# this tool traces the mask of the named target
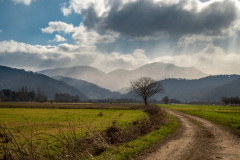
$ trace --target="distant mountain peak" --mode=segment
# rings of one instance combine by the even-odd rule
[[[157,62],[153,62],[155,63],[146,64],[140,67],[133,70],[117,69],[113,71],[106,74],[102,71],[93,67],[87,66],[81,66],[65,68],[60,68],[48,70],[40,71],[40,73],[45,74],[49,76],[61,76],[75,78],[80,80],[84,80],[96,84],[101,87],[106,88],[110,90],[115,91],[129,86],[131,81],[143,76],[147,76],[152,78],[156,80],[162,80],[168,78],[196,79],[208,76],[205,74],[193,67],[179,67],[175,65],[169,63]]]

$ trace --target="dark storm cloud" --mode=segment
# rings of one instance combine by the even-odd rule
[[[93,5],[91,5],[88,9],[84,9],[82,12],[82,14],[84,17],[84,25],[88,27],[89,28],[95,28],[97,24],[99,24],[100,19],[97,17],[97,14],[95,10]]]
[[[98,27],[105,30],[110,30],[132,37],[145,37],[157,35],[159,33],[166,33],[171,35],[194,34],[209,34],[214,35],[221,34],[223,30],[229,28],[233,22],[237,19],[237,9],[233,1],[227,1],[215,2],[201,10],[199,13],[193,10],[187,10],[183,9],[184,0],[180,2],[182,3],[171,5],[160,5],[148,0],[141,0],[125,4],[120,10],[121,3],[116,3],[112,4],[111,9],[107,17],[101,18],[97,18],[95,13],[92,8],[85,11],[84,15],[86,16],[84,23],[87,27],[92,28]]]

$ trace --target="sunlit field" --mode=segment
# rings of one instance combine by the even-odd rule
[[[177,119],[172,116],[168,115],[159,107],[155,105],[144,106],[137,104],[102,104],[60,103],[0,103],[0,138],[1,144],[0,149],[0,159],[7,155],[8,158],[17,159],[73,159],[87,159],[93,156],[97,158],[104,159],[108,157],[120,159],[125,159],[128,157],[134,157],[143,150],[148,148],[176,130],[179,125]]]
[[[27,133],[30,132],[38,132],[52,134],[59,132],[59,129],[64,130],[70,126],[76,128],[82,132],[93,129],[96,130],[100,130],[105,128],[111,125],[113,121],[118,121],[119,125],[124,125],[133,121],[133,120],[140,119],[147,115],[147,114],[139,110],[127,110],[126,108],[134,106],[132,105],[120,105],[116,106],[107,104],[94,104],[60,103],[1,103],[0,107],[0,124],[9,128],[14,128]],[[51,109],[53,108],[66,108],[64,109]],[[84,108],[82,109],[70,109],[72,108]],[[99,109],[87,109],[89,108],[101,108]]]
[[[199,105],[159,105],[170,109],[176,110],[189,114],[193,115],[198,116],[216,123],[229,127],[238,132],[240,132],[240,107],[221,106],[217,106],[213,105],[211,106]]]
[[[125,109],[133,106],[131,105],[127,107],[126,105],[120,106],[122,105],[117,106],[105,104],[96,105],[90,104],[55,104],[27,103],[0,103],[0,132],[3,137],[2,138],[1,143],[8,145],[4,141],[9,139],[5,136],[5,132],[12,137],[11,142],[16,141],[15,145],[16,144],[20,146],[24,144],[30,143],[30,147],[32,144],[41,148],[49,143],[49,150],[52,154],[56,154],[52,152],[57,150],[62,147],[61,141],[64,141],[64,144],[70,138],[85,137],[94,132],[99,131],[104,131],[108,127],[115,123],[121,128],[123,129],[129,125],[132,121],[136,120],[140,120],[147,116],[147,114],[141,110]],[[51,109],[54,108],[62,108],[60,107],[69,108],[101,108],[99,109]],[[2,147],[0,155],[3,154],[3,149]],[[28,108],[24,108],[25,105]],[[47,138],[48,142],[45,142]]]
[[[9,127],[10,128],[17,128],[21,131],[27,132],[36,131],[43,133],[49,133],[53,134],[59,131],[59,128],[63,129],[68,127],[70,125],[76,127],[82,131],[86,131],[88,129],[103,129],[111,125],[114,120],[123,125],[137,119],[142,119],[146,114],[139,110],[125,110],[115,109],[117,110],[111,109],[41,109],[19,108],[0,108],[0,123]]]

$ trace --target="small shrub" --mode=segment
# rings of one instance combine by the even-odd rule
[[[113,144],[115,144],[121,142],[121,136],[122,138],[121,130],[120,128],[116,126],[116,122],[115,120],[112,124],[112,126],[108,127],[105,131],[105,135],[110,143]]]

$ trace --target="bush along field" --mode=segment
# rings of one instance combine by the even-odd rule
[[[50,109],[52,105],[43,106],[40,104],[34,104],[37,108],[32,107],[27,103],[28,108],[23,108],[23,104],[14,104],[10,104],[15,107],[12,107],[7,104],[2,104],[0,110],[0,158],[3,159],[90,159],[94,157],[99,157],[99,159],[106,159],[107,156],[111,159],[124,159],[135,156],[144,149],[149,147],[161,139],[168,134],[172,133],[179,125],[176,119],[166,114],[161,108],[154,105],[145,106],[133,105],[119,105],[115,108],[108,104],[105,105],[89,104],[86,108],[86,104],[65,104],[64,107],[76,108],[74,109]],[[105,108],[103,109],[82,109],[87,108]],[[56,103],[53,108],[58,108]],[[17,105],[22,107],[17,109]]]
[[[211,105],[213,106],[197,105],[160,105],[163,107],[170,109],[176,110],[189,114],[203,118],[218,124],[223,125],[232,129],[240,133],[240,107],[226,106],[219,106]]]

